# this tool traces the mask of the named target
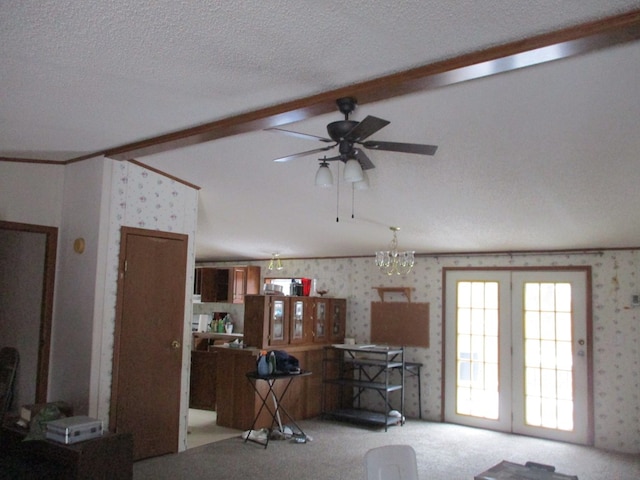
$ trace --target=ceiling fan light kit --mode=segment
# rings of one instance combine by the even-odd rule
[[[343,177],[346,182],[353,183],[358,182],[363,180],[363,171],[361,166],[359,162],[355,159],[349,159],[346,163],[344,168]]]
[[[316,174],[315,179],[315,186],[326,188],[332,187],[333,183],[333,176],[329,167],[329,165],[326,161],[322,161]]]
[[[392,227],[389,228],[393,233],[393,238],[390,245],[390,250],[376,252],[375,263],[382,272],[390,276],[393,275],[404,275],[410,272],[415,264],[415,251],[398,251],[397,232],[401,229],[398,227]]]

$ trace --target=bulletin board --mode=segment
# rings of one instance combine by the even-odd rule
[[[371,344],[384,344],[398,346],[429,347],[429,303],[381,302],[371,302]]]

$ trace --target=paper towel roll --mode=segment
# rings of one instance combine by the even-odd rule
[[[198,327],[198,331],[200,332],[204,332],[208,331],[209,325],[211,323],[211,319],[210,315],[206,314],[200,314],[199,316]]]

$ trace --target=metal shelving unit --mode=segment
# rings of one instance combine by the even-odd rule
[[[385,432],[390,425],[404,424],[404,377],[405,371],[404,348],[372,345],[334,345],[325,347],[323,365],[323,387],[334,385],[338,387],[340,397],[346,404],[337,408],[327,409],[325,401],[326,392],[323,392],[323,416],[334,419],[385,427]],[[362,394],[368,390],[377,392],[383,400],[384,412],[368,410],[361,407]],[[400,392],[400,405],[393,405],[389,395],[394,392]],[[388,414],[392,409],[400,412],[400,417]],[[336,368],[329,368],[329,364],[336,364]]]

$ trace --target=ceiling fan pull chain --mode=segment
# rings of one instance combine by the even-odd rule
[[[338,161],[337,170],[338,170],[337,175],[337,183],[336,187],[337,194],[336,215],[336,221],[338,224],[339,220],[339,205],[340,177],[340,166]]]
[[[354,212],[355,194],[355,183],[353,183],[351,184],[352,188],[352,203],[351,214],[351,218],[354,219]]]

